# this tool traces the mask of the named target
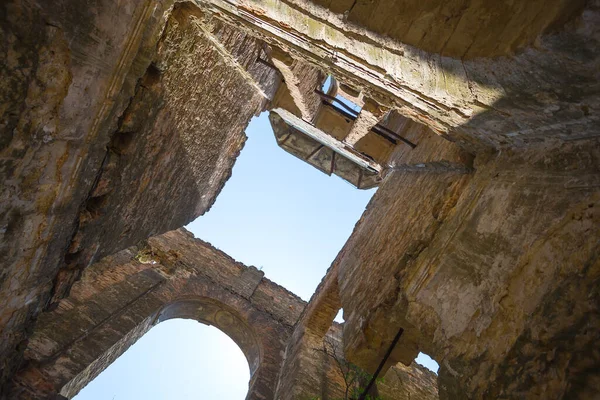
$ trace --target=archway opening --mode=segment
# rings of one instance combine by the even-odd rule
[[[143,398],[149,400],[186,399],[244,399],[248,390],[248,383],[250,379],[250,370],[243,352],[233,340],[215,327],[208,326],[191,319],[174,318],[164,321],[151,329],[106,369],[75,396],[74,400],[111,400]]]

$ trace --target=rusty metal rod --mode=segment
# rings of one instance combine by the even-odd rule
[[[414,149],[417,145],[413,143],[385,127],[379,124],[377,124],[371,128],[371,131],[384,138],[396,145],[398,139],[409,146]],[[330,107],[345,117],[354,121],[358,118],[357,117],[344,111],[344,110],[338,108],[334,105],[327,102],[322,103]]]
[[[417,145],[408,140],[401,136],[384,126],[380,124],[377,124],[376,127],[394,136],[399,140],[408,145],[413,149],[417,146]]]
[[[392,143],[396,145],[396,139],[401,141],[409,146],[414,149],[416,145],[407,139],[399,135],[388,128],[378,123],[371,130],[375,133],[387,139],[393,138]],[[315,89],[315,93],[316,93],[321,97],[327,100],[333,101],[343,106],[347,110],[352,113],[348,113],[338,108],[332,104],[324,102],[324,104],[328,105],[348,118],[352,119],[354,122],[358,116],[358,112],[347,105],[340,100],[334,97],[328,95],[317,89]]]
[[[323,92],[318,89],[315,89],[314,92],[318,94],[321,98],[335,102],[339,104],[347,110],[352,113],[358,116],[358,112],[340,100]]]
[[[278,73],[281,74],[281,73],[277,67],[273,64],[265,60],[264,60],[259,56],[258,58],[257,56],[256,62],[258,62],[274,70]]]
[[[395,346],[399,340],[403,333],[403,328],[400,328],[393,340],[384,357],[381,361],[375,373],[366,387],[357,400],[365,400],[368,393],[371,388],[372,387],[392,352]]]

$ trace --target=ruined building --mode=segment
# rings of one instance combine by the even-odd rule
[[[384,399],[600,399],[600,79],[600,0],[454,1],[375,0],[141,0],[137,1],[5,0],[0,7],[0,397],[6,399],[69,399],[153,325],[169,318],[186,317],[214,325],[236,340],[251,366],[248,399],[341,399],[341,377],[330,359],[317,351],[325,342],[338,344],[346,360],[388,379],[370,389]],[[251,267],[244,266],[179,228],[209,210],[227,179],[246,138],[243,132],[251,117],[268,111],[278,146],[327,174],[336,174],[359,189],[379,187],[352,234],[307,304]],[[440,365],[438,378],[412,362],[419,351],[431,355]],[[332,322],[341,307],[345,318],[343,326]]]

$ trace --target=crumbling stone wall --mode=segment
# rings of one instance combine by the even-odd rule
[[[383,399],[406,400],[412,400],[416,399],[423,400],[438,400],[438,389],[437,376],[428,369],[416,363],[406,366],[401,363],[397,363],[388,370],[381,381],[377,383],[377,387],[378,395]]]
[[[303,60],[294,59],[287,53],[277,48],[273,48],[270,55],[273,65],[277,69],[285,84],[280,86],[277,95],[270,103],[270,108],[283,107],[297,116],[307,121],[312,121],[317,114],[321,105],[321,98],[313,91],[320,88],[326,78],[324,72]]]
[[[366,28],[376,36],[386,36],[404,43],[446,56],[467,59],[477,57],[489,57],[510,54],[533,43],[540,33],[549,30],[567,20],[579,11],[585,1],[573,1],[559,0],[510,3],[506,2],[480,2],[461,0],[448,3],[441,1],[431,1],[425,4],[408,1],[380,0],[370,1],[329,0],[314,0],[310,2],[322,7],[338,15],[344,15],[349,24]],[[288,0],[291,4],[308,9],[307,2],[299,0]]]
[[[556,1],[549,7],[539,5],[533,15],[523,11],[514,17],[512,8],[501,2],[464,2],[465,8],[459,8],[454,15],[463,22],[459,24],[463,33],[458,36],[465,52],[473,40],[497,44],[496,37],[478,36],[481,29],[497,29],[501,26],[485,22],[467,23],[470,15],[481,21],[505,20],[515,18],[512,23],[538,17],[536,24],[506,30],[514,33],[523,28],[527,33],[516,47],[527,46],[515,54],[492,58],[493,51],[472,59],[462,59],[458,53],[446,56],[422,42],[411,44],[365,27],[364,22],[350,22],[341,9],[331,10],[307,0],[282,1],[266,3],[252,0],[232,3],[221,0],[206,0],[206,6],[218,18],[238,21],[244,29],[271,44],[289,52],[292,57],[306,60],[332,74],[340,81],[363,92],[365,96],[407,117],[430,127],[435,133],[444,135],[472,153],[491,148],[507,148],[556,139],[569,140],[596,137],[599,133],[597,116],[599,107],[596,83],[600,77],[598,68],[600,35],[600,6],[598,0],[589,1],[585,3]],[[430,16],[449,11],[440,3],[417,3],[412,6],[405,22],[417,26],[429,26],[428,21],[409,20],[419,14]],[[403,3],[382,1],[357,2],[354,12],[380,16],[388,14],[379,8],[382,4]],[[393,23],[406,17],[402,14],[390,18]],[[398,8],[391,8],[390,13],[400,12]]]
[[[26,364],[13,380],[14,385],[8,398],[44,398],[56,392],[70,399],[156,323],[171,318],[191,318],[213,325],[227,334],[235,341],[247,357],[251,374],[247,399],[272,399],[284,347],[294,325],[305,305],[303,301],[280,286],[266,279],[261,271],[243,265],[182,229],[150,239],[145,247],[134,247],[108,257],[86,269],[81,280],[75,284],[69,297],[60,301],[57,308],[41,315],[25,352]]]
[[[69,296],[59,301],[57,308],[42,314],[38,320],[25,352],[25,363],[13,379],[7,398],[32,399],[48,398],[56,394],[70,399],[107,367],[155,324],[170,318],[191,318],[214,326],[226,333],[236,342],[247,358],[251,375],[247,399],[342,399],[347,388],[338,363],[344,362],[340,325],[303,314],[306,303],[282,287],[265,278],[263,273],[255,268],[242,265],[209,244],[197,239],[183,228],[150,239],[140,246],[135,246],[103,259],[85,270],[81,279],[73,287]],[[381,384],[383,398],[390,400],[410,398],[417,394],[423,399],[437,399],[434,374],[419,367],[392,367],[389,382]],[[335,359],[322,351],[324,339],[335,343],[340,352]],[[284,357],[286,369],[293,363],[301,365],[292,372],[299,375],[290,380],[290,373],[281,373]],[[291,390],[283,388],[276,394],[278,383]],[[320,337],[316,334],[319,329],[326,331]],[[310,314],[317,309],[314,302]]]
[[[342,332],[343,325],[333,321],[341,306],[338,284],[338,264],[334,263],[321,282],[301,315],[287,344],[275,394],[275,399],[337,399],[354,398],[352,388],[344,377],[348,370],[349,363],[344,352]],[[407,366],[399,365],[388,365],[387,373],[381,376],[371,394],[386,400],[397,400],[412,399],[433,400],[438,398],[436,375],[423,367],[414,364]],[[359,390],[365,389],[366,383],[361,381],[358,385]]]
[[[0,81],[2,123],[0,177],[3,184],[0,202],[0,334],[0,385],[15,370],[34,316],[67,294],[71,285],[89,264],[156,234],[180,227],[208,210],[230,173],[231,167],[244,142],[243,131],[251,116],[263,108],[266,98],[273,95],[279,82],[273,70],[255,63],[255,55],[264,44],[223,23],[199,24],[203,17],[192,4],[167,1],[119,2],[104,0],[90,4],[67,0],[56,2],[16,0],[1,4],[0,27],[2,33]]]
[[[598,80],[600,8],[598,1],[567,3],[557,2],[535,14],[505,15],[501,5],[468,4],[458,13],[465,24],[451,22],[456,28],[449,38],[450,49],[412,38],[410,30],[386,38],[369,18],[385,15],[385,2],[358,2],[346,8],[326,9],[336,2],[286,1],[266,4],[250,0],[235,4],[214,0],[207,2],[218,18],[242,20],[248,31],[334,74],[380,104],[429,127],[431,131],[409,126],[409,136],[418,138],[416,152],[401,150],[395,155],[386,180],[337,260],[341,303],[349,318],[343,329],[347,357],[372,371],[384,356],[394,336],[402,334],[401,342],[393,351],[391,360],[409,363],[421,349],[441,360],[440,391],[441,398],[552,397],[598,397],[598,357],[590,348],[598,335],[590,333],[598,320],[597,292],[598,238],[596,207],[598,196]],[[473,18],[493,20],[537,19],[523,37],[504,43],[485,38],[497,25],[465,23]],[[401,16],[417,30],[428,25],[428,11],[445,12],[443,6],[414,4],[415,10]],[[510,52],[521,46],[528,46],[515,55]]]
[[[387,176],[338,258],[340,296],[346,317],[344,332],[346,353],[350,360],[372,370],[380,361],[400,327],[404,332],[392,355],[393,360],[408,362],[421,350],[433,356],[440,364],[440,399],[478,398],[596,398],[600,392],[597,384],[600,359],[592,349],[598,340],[599,309],[597,300],[599,239],[600,235],[597,212],[600,146],[593,140],[558,144],[553,147],[511,151],[475,159],[473,173],[426,163],[407,165],[403,162]]]
[[[0,179],[4,185],[0,199],[0,386],[20,368],[11,388],[21,395],[72,394],[162,316],[188,316],[218,323],[217,313],[229,313],[222,326],[244,326],[252,310],[266,310],[284,328],[262,345],[249,328],[235,334],[250,360],[256,360],[257,347],[285,351],[285,360],[277,381],[278,355],[268,356],[268,373],[257,366],[251,385],[264,397],[276,390],[300,396],[316,388],[335,394],[337,377],[310,352],[328,334],[335,311],[343,306],[346,322],[342,331],[346,358],[371,371],[381,362],[395,334],[403,334],[386,365],[409,364],[420,349],[440,361],[440,398],[596,398],[599,394],[598,313],[598,222],[599,155],[600,1],[505,4],[501,2],[403,3],[384,0],[355,2],[293,0],[276,2],[205,0],[180,4],[172,0],[129,2],[102,0],[90,4],[73,1],[10,0],[1,5],[0,82]],[[207,210],[230,173],[231,165],[244,140],[242,132],[251,115],[269,106],[281,79],[272,69],[255,61],[268,44],[290,57],[285,66],[309,63],[311,71],[293,70],[299,94],[325,71],[385,109],[411,119],[395,121],[417,148],[396,148],[384,182],[299,323],[285,310],[286,302],[273,302],[280,288],[266,281],[238,286],[237,296],[215,284],[223,276],[178,264],[176,254],[154,252],[119,255],[130,268],[108,277],[99,273],[70,298],[73,303],[101,316],[90,322],[98,336],[62,331],[63,337],[49,339],[57,320],[74,317],[69,300],[61,300],[88,265],[150,236],[179,227]],[[123,324],[124,332],[106,323],[118,320],[122,308],[130,311],[134,325]],[[33,319],[46,310],[28,346]],[[193,300],[172,297],[190,290]],[[195,314],[199,305],[214,314]],[[305,101],[307,116],[316,102]],[[20,362],[26,346],[28,363]],[[419,390],[431,386],[427,377]]]

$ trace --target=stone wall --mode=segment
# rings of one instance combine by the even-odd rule
[[[566,0],[532,1],[524,3],[460,0],[451,2],[431,1],[425,4],[408,1],[382,0],[367,1],[331,0],[313,0],[312,2],[336,14],[345,15],[348,23],[365,28],[379,36],[389,37],[404,43],[432,52],[463,59],[478,57],[490,57],[510,54],[533,43],[540,33],[549,30],[572,17],[584,6],[584,0],[570,1]],[[289,0],[289,3],[302,7],[307,7],[303,1]]]
[[[0,5],[0,180],[3,184],[0,200],[0,386],[12,378],[13,397],[41,397],[60,392],[70,397],[156,322],[173,317],[196,318],[219,326],[237,340],[253,370],[250,396],[290,398],[339,396],[340,376],[316,350],[327,337],[340,338],[333,319],[339,307],[344,307],[343,356],[371,372],[384,359],[391,382],[380,393],[436,397],[431,375],[410,364],[420,350],[440,361],[439,394],[441,399],[536,398],[595,398],[600,396],[599,315],[599,218],[600,4],[599,0],[516,3],[455,1],[450,3],[389,1],[245,1],[200,0],[192,4],[170,0],[137,2],[9,0]],[[309,89],[328,72],[392,114],[389,119],[417,148],[396,147],[381,187],[298,322],[303,303],[253,269],[240,266],[222,254],[178,231],[150,239],[148,247],[117,253],[149,237],[177,228],[208,210],[221,189],[244,142],[243,130],[252,115],[270,106],[282,77],[256,58],[276,48],[284,54],[275,60],[289,69],[290,87],[280,98],[298,114],[310,116],[319,103]],[[401,337],[387,361],[384,357],[397,334]],[[83,272],[84,278],[69,297],[70,288]],[[35,331],[32,322],[44,310]]]
[[[275,91],[279,82],[274,71],[255,62],[256,53],[264,44],[223,23],[201,24],[203,15],[189,3],[173,5],[173,1],[122,2],[103,0],[84,4],[77,1],[4,1],[0,13],[0,29],[5,40],[0,45],[0,111],[1,115],[0,178],[3,184],[0,200],[0,335],[0,385],[17,366],[30,325],[38,313],[64,296],[86,266],[152,235],[180,227],[208,210],[222,187],[245,140],[243,131],[249,120]]]
[[[338,264],[334,263],[325,276],[302,313],[287,344],[275,394],[275,399],[312,399],[329,400],[354,398],[353,389],[357,388],[360,393],[365,388],[367,383],[363,381],[352,382],[351,363],[346,360],[342,335],[343,325],[333,321],[341,306],[338,285]],[[378,383],[370,394],[385,400],[399,400],[410,399],[433,400],[438,398],[436,375],[430,371],[416,364],[408,365],[391,365],[386,374],[379,376]]]
[[[546,7],[537,2],[527,6],[536,7],[533,15],[522,9],[517,16],[513,15],[521,6],[510,6],[503,2],[453,2],[452,6],[462,3],[467,9],[457,8],[455,17],[462,21],[464,50],[469,51],[469,38],[485,41],[493,48],[497,37],[478,37],[481,29],[504,29],[502,25],[485,22],[515,18],[512,23],[524,22],[528,18],[537,18],[536,24],[507,28],[512,34],[522,28],[533,30],[514,43],[524,47],[518,53],[492,58],[494,50],[472,59],[463,59],[460,52],[447,56],[421,42],[414,44],[365,28],[365,22],[351,22],[342,9],[330,10],[307,0],[268,2],[246,0],[235,4],[221,0],[206,0],[201,3],[218,18],[237,21],[244,30],[288,52],[294,58],[306,60],[379,103],[431,128],[435,133],[444,135],[472,153],[492,148],[507,148],[558,139],[572,140],[596,137],[600,134],[597,114],[600,106],[597,87],[600,38],[600,1],[592,0],[585,3],[557,1]],[[382,0],[357,2],[355,11],[384,18],[388,13],[378,8],[383,4],[400,6],[403,2]],[[428,3],[415,3],[407,15],[431,15],[448,11],[440,2]],[[388,17],[395,23],[405,15],[397,8],[392,8]],[[414,26],[429,26],[427,22],[416,19]],[[473,15],[480,23],[467,23]]]
[[[182,229],[149,239],[146,246],[131,248],[108,257],[86,269],[81,280],[75,284],[69,297],[60,301],[57,309],[41,314],[25,352],[26,364],[13,380],[14,385],[8,398],[42,398],[56,392],[70,399],[155,324],[170,318],[191,318],[214,326],[230,336],[245,354],[249,364],[251,375],[247,399],[272,399],[284,348],[294,325],[305,305],[303,301],[280,286],[264,278],[264,274],[253,267],[246,267]]]
[[[274,47],[270,55],[274,65],[279,72],[285,84],[280,86],[278,96],[271,101],[270,108],[282,107],[307,121],[312,121],[317,114],[321,106],[321,99],[313,90],[320,89],[326,78],[326,75],[321,70],[302,60],[294,59],[288,54]]]
[[[378,393],[381,399],[400,400],[435,400],[439,399],[438,392],[437,376],[426,368],[416,363],[414,363],[407,367],[400,362],[390,368],[377,385]]]
[[[303,396],[308,398],[315,397],[320,398],[332,393],[338,394],[343,393],[342,381],[335,379],[329,379],[326,374],[329,360],[327,356],[317,351],[323,347],[324,340],[333,324],[334,319],[340,307],[340,303],[337,285],[337,276],[336,271],[330,269],[311,298],[294,330],[292,337],[286,347],[285,355],[276,390],[276,398],[287,398],[294,399]],[[331,386],[326,384],[332,382]],[[334,340],[338,339],[334,336]]]
[[[343,399],[347,390],[354,388],[344,381],[344,372],[348,365],[344,358],[341,325],[332,321],[338,309],[326,307],[322,295],[330,289],[326,282],[336,282],[329,273],[306,311],[306,303],[285,289],[264,277],[263,273],[254,267],[246,267],[181,228],[150,239],[146,242],[109,256],[84,270],[81,280],[75,283],[68,297],[59,301],[56,309],[42,313],[38,319],[25,351],[25,362],[12,381],[7,398],[32,399],[48,398],[56,394],[70,399],[157,323],[172,318],[190,318],[216,327],[231,337],[246,356],[250,371],[248,399]],[[434,374],[418,366],[394,366],[389,370],[383,382],[378,384],[383,399],[392,400],[418,397],[425,400],[438,398]]]
[[[440,168],[433,163],[402,164],[387,176],[338,258],[340,296],[346,319],[344,334],[346,353],[350,360],[371,370],[379,363],[400,327],[405,331],[391,356],[394,361],[408,362],[421,350],[433,356],[440,364],[440,399],[478,398],[593,398],[600,393],[597,383],[600,359],[592,348],[598,340],[598,324],[599,232],[598,216],[600,148],[597,141],[591,140],[504,152],[475,158],[474,172]]]

